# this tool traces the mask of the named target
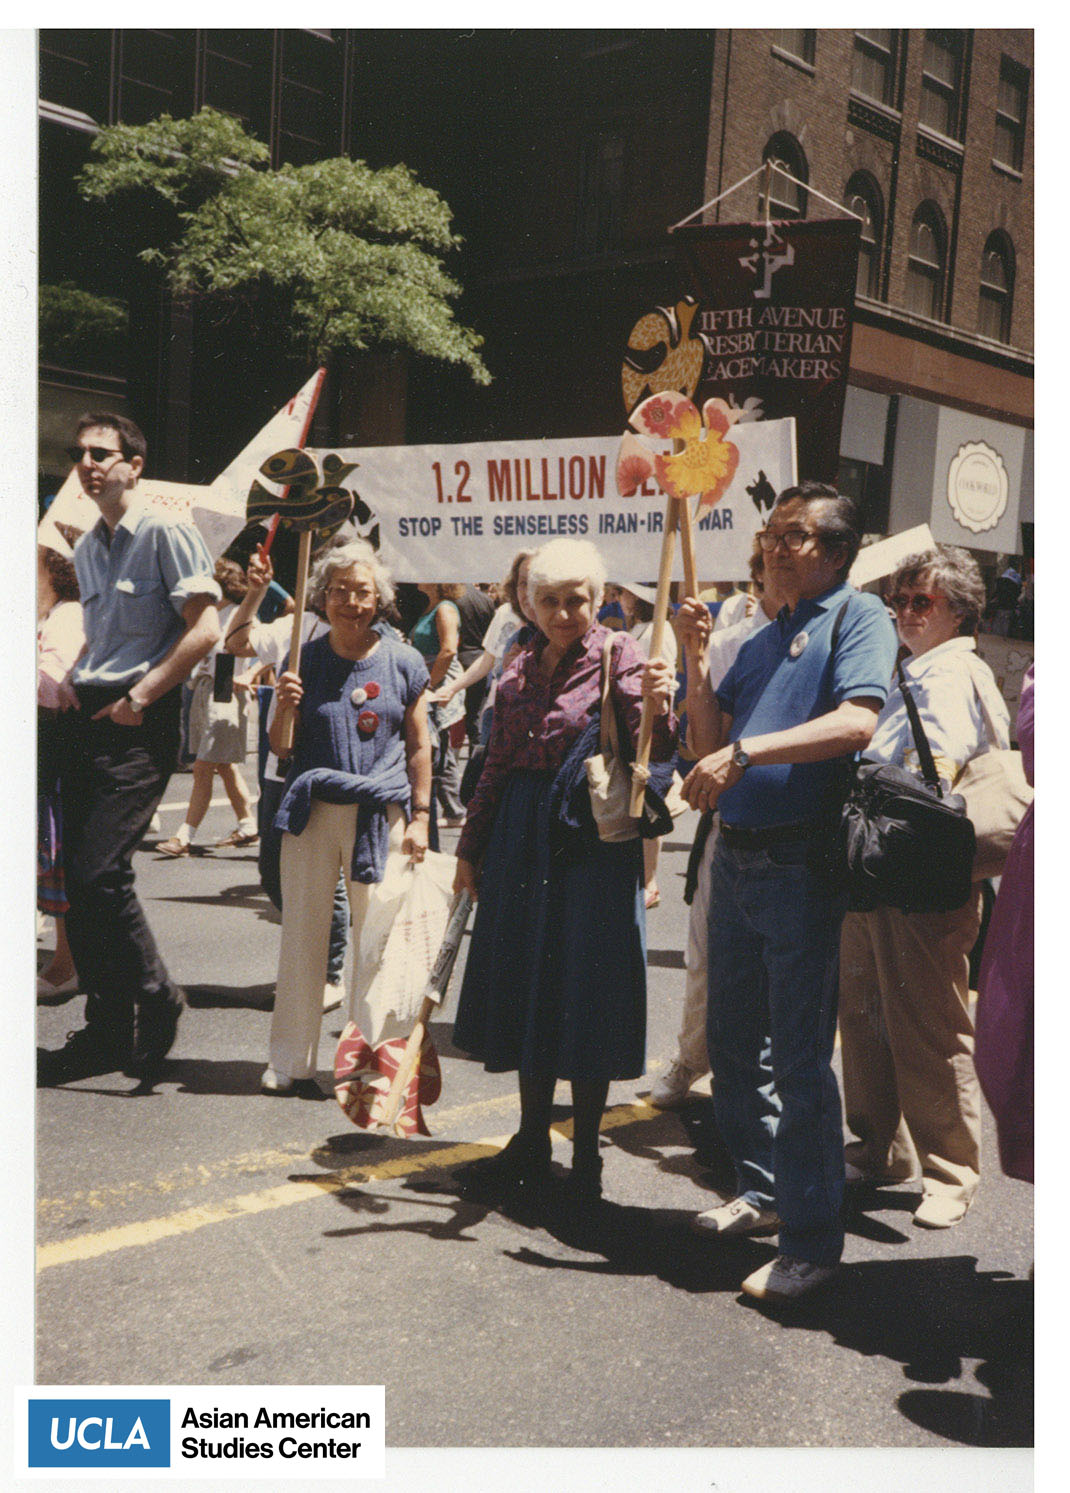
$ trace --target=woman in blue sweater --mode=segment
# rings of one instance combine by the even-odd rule
[[[316,1072],[322,1009],[322,980],[334,891],[340,867],[345,873],[353,923],[353,947],[358,946],[370,885],[383,879],[388,853],[420,860],[426,853],[431,779],[431,752],[426,709],[427,669],[419,654],[379,620],[394,596],[390,576],[368,544],[358,541],[327,551],[310,578],[310,601],[323,609],[331,630],[302,648],[300,673],[283,672],[277,686],[279,707],[270,730],[271,749],[279,752],[286,715],[296,713],[293,753],[275,826],[283,831],[281,855],[283,923],[269,1062],[260,1082],[264,1092],[287,1095]],[[350,1012],[357,992],[350,991]]]

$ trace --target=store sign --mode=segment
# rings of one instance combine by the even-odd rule
[[[931,435],[931,497],[930,524],[936,541],[993,552],[1018,553],[1021,543],[1019,520],[1027,432],[1023,428],[946,407],[938,407]],[[926,453],[920,445],[913,451],[915,468],[920,465]]]
[[[957,521],[974,534],[983,534],[996,526],[1006,510],[1009,496],[1009,481],[1006,466],[1000,453],[984,441],[974,441],[960,446],[949,464],[947,474],[947,500]]]
[[[353,467],[344,484],[358,497],[364,532],[375,537],[381,555],[398,581],[488,581],[505,576],[518,549],[533,550],[555,536],[590,540],[599,549],[612,580],[646,582],[657,573],[668,497],[651,477],[630,498],[619,495],[615,478],[620,436],[586,438],[341,449],[336,456]],[[794,421],[772,420],[733,426],[732,438],[741,455],[732,482],[718,502],[695,517],[695,550],[699,575],[705,580],[746,580],[755,531],[763,525],[773,497],[795,480]],[[682,561],[677,553],[677,578],[682,578]]]

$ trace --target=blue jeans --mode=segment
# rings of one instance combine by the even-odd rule
[[[274,819],[283,795],[284,784],[278,780],[264,778],[258,808],[258,828],[260,836],[258,867],[262,886],[277,909],[282,910],[280,863],[282,832],[274,827]],[[327,956],[326,983],[337,984],[342,982],[350,919],[350,912],[344,877],[340,874],[335,890]]]
[[[840,1096],[831,1065],[837,1019],[839,938],[845,899],[831,893],[806,865],[806,841],[787,841],[765,849],[730,848],[719,838],[711,864],[710,886],[707,1041],[714,1078],[713,1092],[717,1125],[737,1171],[737,1193],[757,1208],[775,1208],[781,1220],[780,1252],[824,1266],[838,1263],[843,1247],[842,1207],[844,1174]]]

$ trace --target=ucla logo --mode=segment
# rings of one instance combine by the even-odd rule
[[[127,1468],[165,1467],[170,1465],[170,1402],[166,1400],[63,1400],[33,1399],[29,1400],[28,1457],[30,1467],[78,1467]]]

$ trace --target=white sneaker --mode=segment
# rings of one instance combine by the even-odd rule
[[[327,983],[324,988],[323,997],[323,1011],[327,1012],[340,1006],[345,996],[345,991],[343,983]]]
[[[281,1095],[290,1093],[294,1086],[294,1080],[289,1076],[279,1073],[269,1065],[264,1071],[261,1078],[261,1089],[264,1093]]]
[[[774,1303],[792,1302],[810,1293],[824,1284],[837,1274],[838,1266],[826,1267],[785,1255],[778,1255],[775,1259],[760,1267],[742,1282],[741,1291],[757,1299]]]
[[[780,1221],[775,1211],[756,1208],[740,1196],[718,1207],[692,1216],[689,1225],[697,1232],[725,1236],[760,1236],[779,1232]]]
[[[673,1060],[666,1072],[656,1080],[650,1092],[649,1101],[655,1108],[668,1109],[679,1107],[686,1101],[691,1087],[702,1075],[700,1071],[690,1068],[678,1058]]]
[[[918,1226],[931,1229],[940,1229],[952,1227],[964,1219],[971,1202],[959,1198],[936,1193],[925,1193],[920,1204],[913,1215],[913,1222]]]

